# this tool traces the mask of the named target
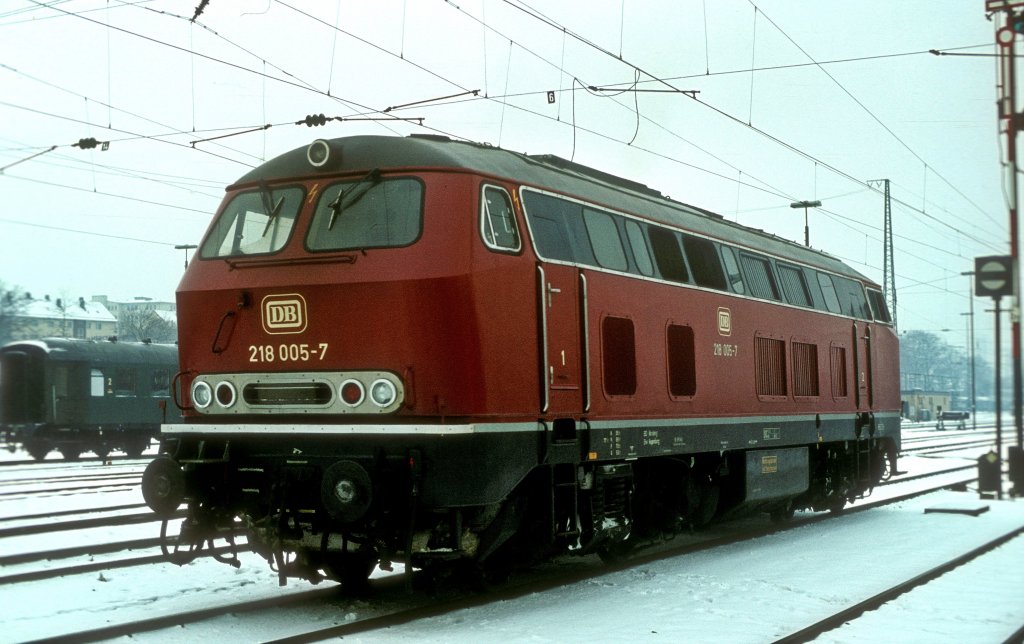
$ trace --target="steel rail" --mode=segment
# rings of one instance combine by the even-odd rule
[[[895,585],[883,591],[789,635],[776,640],[774,644],[793,644],[811,641],[823,634],[833,630],[869,611],[874,610],[900,596],[942,576],[955,569],[991,551],[1024,533],[1024,526],[1015,529],[968,552],[939,565],[904,582]]]

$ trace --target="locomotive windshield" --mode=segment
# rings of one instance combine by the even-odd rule
[[[303,189],[296,187],[281,189],[266,188],[238,194],[226,206],[211,230],[201,249],[201,258],[213,258],[274,253],[283,248],[291,233],[296,216],[302,204]]]
[[[361,179],[334,184],[325,189],[318,202],[306,241],[307,248],[314,251],[359,249],[404,246],[412,243],[420,236],[422,215],[423,188],[418,180],[411,178],[396,178],[383,180],[374,172]]]

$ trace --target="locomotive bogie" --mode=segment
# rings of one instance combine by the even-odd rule
[[[460,562],[494,570],[562,553],[619,557],[630,549],[742,512],[764,512],[781,521],[798,509],[837,510],[867,492],[894,468],[899,446],[898,342],[876,285],[827,255],[731,223],[633,184],[556,158],[534,157],[427,137],[351,137],[287,153],[248,174],[230,190],[178,292],[183,422],[163,426],[167,460],[155,461],[145,491],[153,509],[189,504],[184,541],[245,526],[251,545],[287,576],[359,582],[378,564],[402,561],[408,570],[450,567]]]

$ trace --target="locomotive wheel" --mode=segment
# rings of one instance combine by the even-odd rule
[[[371,548],[364,548],[357,551],[337,554],[332,556],[324,562],[324,569],[327,577],[340,583],[343,589],[349,592],[361,592],[367,588],[369,578],[377,566],[378,556],[376,551]]]
[[[597,553],[602,562],[609,564],[614,564],[622,561],[628,558],[633,549],[633,540],[628,538],[623,541],[619,541],[600,546],[597,550]]]
[[[793,517],[795,513],[795,509],[792,504],[792,502],[788,502],[785,506],[770,511],[769,515],[772,522],[778,524],[788,523]]]

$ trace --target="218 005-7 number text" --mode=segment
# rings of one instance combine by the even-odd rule
[[[319,343],[316,347],[306,343],[298,344],[292,343],[275,345],[271,344],[263,345],[252,345],[248,347],[250,356],[248,361],[256,363],[291,362],[304,362],[325,359],[329,343]]]

